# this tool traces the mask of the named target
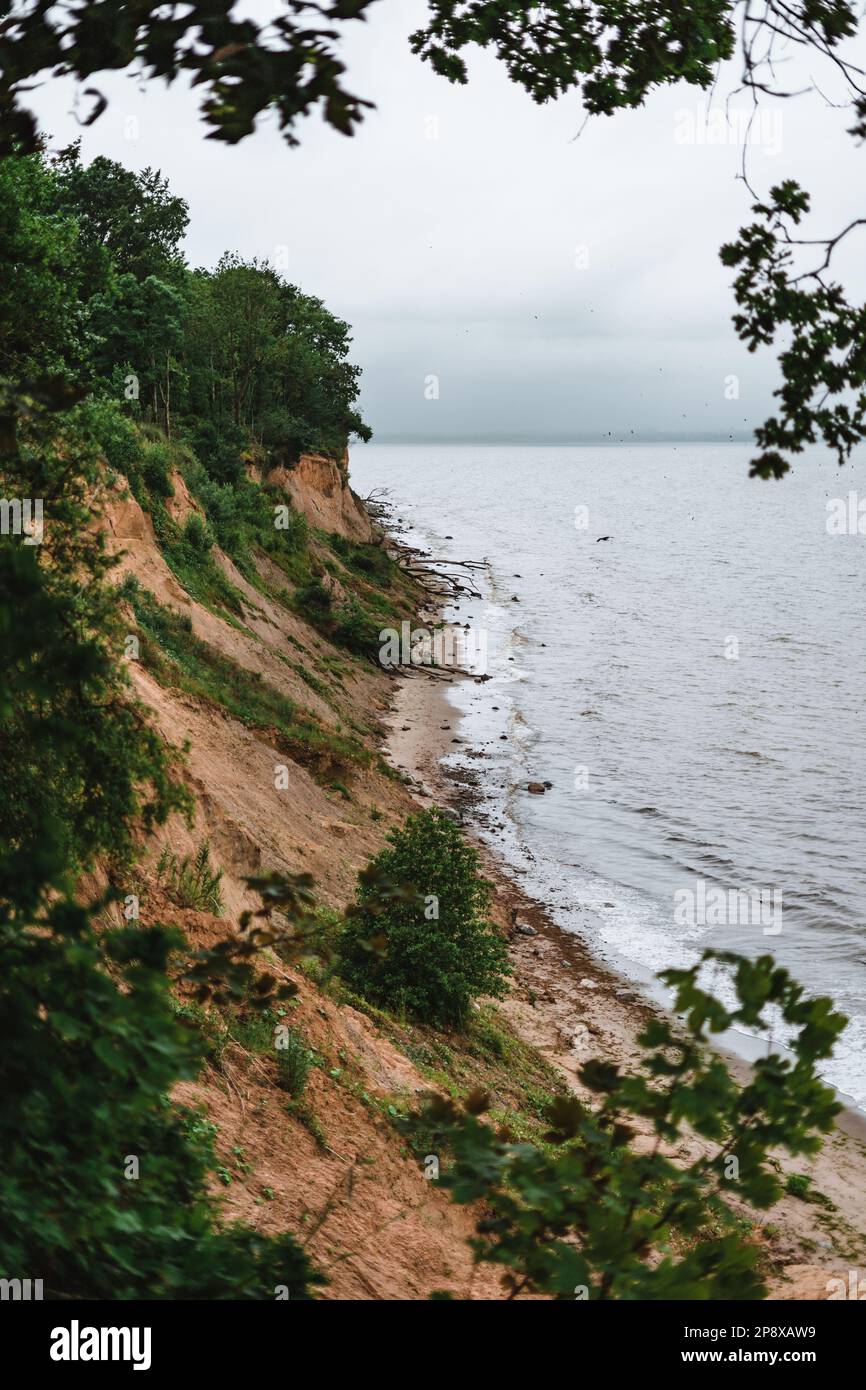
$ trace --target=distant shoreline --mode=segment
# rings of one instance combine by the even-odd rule
[[[644,431],[636,431],[622,434],[589,432],[543,436],[528,434],[426,435],[406,433],[375,433],[369,442],[371,446],[502,447],[580,447],[588,445],[620,447],[634,445],[737,444],[754,444],[754,437],[751,431],[730,433],[714,432],[655,433]],[[367,446],[360,441],[353,443],[353,450],[360,450]]]

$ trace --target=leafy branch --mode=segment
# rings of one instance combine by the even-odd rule
[[[211,138],[234,144],[253,132],[257,116],[273,108],[288,144],[298,144],[294,131],[297,120],[319,107],[328,124],[349,136],[371,103],[349,93],[343,85],[344,66],[336,56],[334,22],[361,20],[373,0],[332,0],[328,3],[286,0],[285,11],[263,25],[233,15],[234,0],[216,4],[198,0],[186,5],[153,6],[145,0],[87,0],[80,4],[33,0],[23,5],[3,4],[0,9],[0,154],[34,150],[39,145],[36,118],[21,102],[39,76],[72,76],[84,83],[95,74],[137,67],[147,81],[161,76],[171,83],[182,73],[191,73],[193,85],[204,88],[202,114]],[[90,99],[90,110],[81,123],[90,126],[107,108],[107,99],[97,87],[86,87],[82,94]]]
[[[738,240],[721,247],[722,263],[737,270],[733,291],[740,310],[733,318],[736,331],[752,353],[760,346],[772,344],[782,331],[789,335],[789,343],[780,355],[783,381],[774,393],[782,408],[755,431],[761,453],[751,461],[750,476],[781,478],[791,467],[783,453],[798,453],[819,438],[836,453],[840,465],[846,462],[855,446],[866,434],[866,305],[850,305],[841,286],[823,277],[837,245],[855,228],[866,224],[866,219],[855,219],[838,235],[825,241],[798,240],[790,234],[810,208],[809,196],[793,179],[772,188],[768,200],[753,205],[758,220],[741,229]],[[824,259],[816,268],[798,273],[795,247],[824,245]]]
[[[594,1110],[573,1096],[553,1101],[545,1147],[519,1142],[484,1120],[489,1098],[473,1093],[461,1108],[437,1095],[408,1123],[411,1132],[429,1146],[431,1129],[445,1154],[441,1182],[456,1202],[484,1204],[472,1243],[476,1260],[501,1264],[510,1298],[527,1289],[560,1298],[621,1299],[759,1299],[764,1293],[755,1244],[742,1234],[729,1204],[733,1195],[753,1209],[769,1209],[783,1192],[773,1168],[772,1153],[815,1154],[840,1107],[815,1068],[829,1054],[846,1021],[826,998],[808,999],[800,986],[767,955],[753,962],[734,953],[708,951],[692,969],[665,971],[661,977],[674,991],[676,1012],[685,1017],[685,1031],[677,1034],[668,1022],[654,1018],[637,1040],[644,1051],[638,1068],[629,1074],[608,1061],[590,1060],[580,1072],[581,1081],[600,1098]],[[707,1048],[708,1037],[736,1026],[763,1029],[774,1014],[795,1030],[790,1057],[768,1050],[743,1085],[733,1077],[722,1057]],[[701,970],[710,961],[732,972],[737,1004],[729,1009],[698,983]],[[682,1167],[672,1156],[681,1144],[703,1140],[700,1157]],[[652,1136],[652,1148],[634,1142],[640,1130]]]

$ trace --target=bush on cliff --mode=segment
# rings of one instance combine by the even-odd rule
[[[488,919],[489,887],[479,874],[479,857],[446,814],[436,808],[411,816],[401,829],[390,832],[390,843],[359,877],[356,903],[348,914],[338,947],[340,974],[349,986],[375,1004],[404,1012],[439,1027],[461,1026],[474,998],[485,995],[502,996],[509,971],[505,941]]]

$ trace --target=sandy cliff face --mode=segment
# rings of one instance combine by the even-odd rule
[[[323,455],[310,454],[302,456],[293,468],[279,467],[270,471],[267,480],[283,489],[296,507],[311,524],[329,532],[335,532],[355,541],[368,542],[373,539],[374,532],[369,517],[360,500],[352,490],[348,481],[348,455],[340,463]]]
[[[234,930],[241,911],[261,904],[245,885],[245,877],[274,869],[313,874],[320,903],[340,908],[352,899],[358,870],[383,846],[386,832],[415,807],[403,782],[385,774],[377,756],[380,721],[391,705],[394,681],[372,665],[348,660],[278,598],[287,580],[264,555],[258,560],[262,588],[254,587],[216,547],[211,553],[242,598],[242,613],[230,620],[190,596],[161,552],[151,518],[126,491],[122,478],[106,500],[102,517],[108,548],[120,556],[116,579],[131,575],[165,607],[191,621],[191,634],[310,713],[328,730],[352,730],[374,754],[369,765],[341,772],[339,791],[281,752],[265,730],[250,728],[216,705],[159,682],[143,662],[130,665],[134,687],[167,742],[185,750],[185,776],[197,803],[192,827],[176,816],[144,846],[136,881],[143,921],[176,922],[194,944],[212,943]],[[468,1244],[475,1218],[430,1184],[388,1117],[388,1107],[406,1107],[428,1084],[402,1050],[366,1015],[332,997],[273,958],[267,966],[301,986],[291,1020],[321,1062],[311,1073],[302,1111],[294,1112],[277,1084],[275,1062],[230,1041],[218,1065],[206,1067],[198,1082],[177,1088],[178,1101],[203,1106],[218,1129],[217,1148],[229,1179],[221,1194],[227,1219],[241,1219],[266,1232],[310,1232],[309,1253],[331,1280],[324,1298],[426,1298],[435,1289],[450,1289],[457,1297],[496,1296],[498,1275],[473,1269]],[[310,455],[296,469],[271,475],[313,525],[359,541],[373,539],[373,528],[339,464]],[[162,850],[190,857],[205,839],[222,874],[223,916],[178,907],[156,870]],[[177,473],[168,512],[180,526],[198,505]]]
[[[387,776],[373,763],[342,775],[352,800],[314,779],[311,772],[224,711],[179,690],[164,689],[140,663],[130,665],[136,693],[151,710],[168,742],[180,748],[188,740],[187,773],[198,803],[198,819],[191,833],[180,823],[173,825],[167,838],[186,852],[205,834],[214,846],[221,845],[227,903],[234,910],[251,905],[241,879],[264,868],[311,872],[316,877],[322,902],[342,905],[352,896],[355,874],[382,845],[388,824],[400,821],[412,804],[401,782]],[[330,644],[282,602],[253,586],[216,546],[211,553],[244,602],[240,621],[230,621],[191,597],[165,561],[149,517],[123,487],[122,479],[104,511],[108,548],[120,557],[114,572],[119,583],[129,573],[164,606],[190,620],[192,635],[311,714],[326,730],[359,730],[375,753],[380,719],[389,706],[393,681],[370,664],[342,662]],[[180,477],[174,473],[172,511],[181,522],[196,506]],[[263,555],[258,562],[263,579],[285,588],[286,580]],[[311,686],[305,673],[326,673]],[[277,767],[286,768],[277,788]]]

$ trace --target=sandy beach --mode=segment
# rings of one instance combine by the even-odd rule
[[[496,918],[508,932],[514,976],[512,993],[502,1006],[522,1038],[543,1053],[578,1094],[586,1094],[576,1074],[586,1060],[597,1055],[627,1067],[638,1055],[633,1039],[657,1007],[643,998],[633,985],[596,960],[584,941],[558,927],[542,904],[529,897],[483,844],[475,839],[494,890]],[[836,1287],[830,1280],[849,1280],[851,1270],[866,1269],[866,1116],[847,1108],[816,1158],[793,1160],[780,1156],[781,1171],[807,1174],[811,1179],[812,1201],[787,1195],[767,1214],[741,1209],[755,1224],[755,1238],[760,1241],[772,1299],[828,1299]],[[414,794],[422,805],[431,799],[455,809],[471,838],[472,785],[458,770],[441,767],[441,760],[462,740],[459,715],[447,697],[451,683],[468,677],[433,675],[422,668],[398,679],[388,721],[387,757],[414,781]],[[677,1154],[687,1162],[701,1153],[701,1140],[678,1148]],[[731,1069],[745,1077],[749,1063],[730,1053],[724,1053]],[[460,747],[483,776],[483,751]],[[634,1142],[651,1142],[648,1133]]]

